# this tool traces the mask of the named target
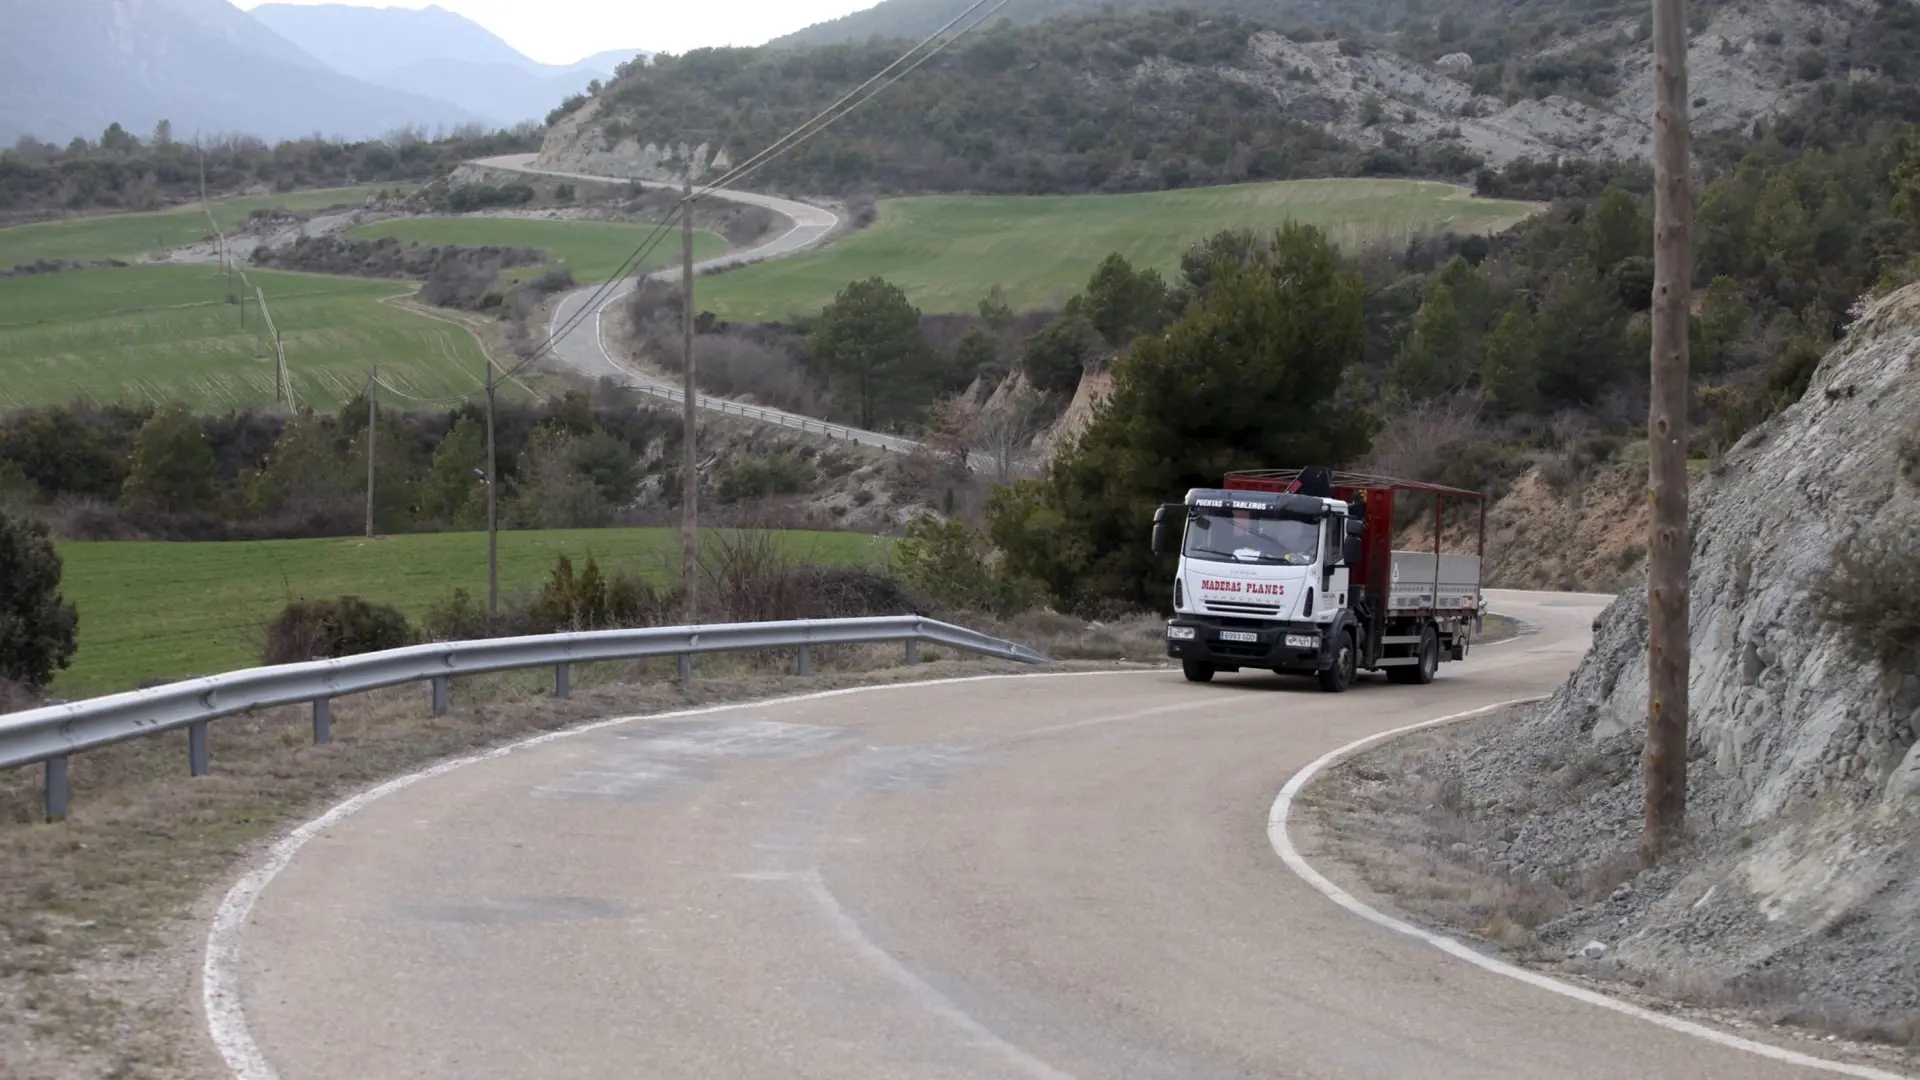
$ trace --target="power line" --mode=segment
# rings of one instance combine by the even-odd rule
[[[992,5],[983,15],[914,60],[913,56],[991,1],[979,0],[857,87],[765,149],[730,170],[719,179],[683,198],[677,208],[662,219],[618,269],[563,326],[555,329],[544,342],[505,374],[511,378],[552,352],[557,343],[573,331],[623,282],[630,268],[643,261],[668,234],[678,215],[691,212],[691,203],[747,177],[797,147],[869,101],[969,33],[1007,5],[1012,0],[992,0]],[[888,78],[888,74],[911,59],[909,66]],[[871,86],[872,92],[853,100]]]

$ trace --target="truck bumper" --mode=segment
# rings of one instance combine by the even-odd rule
[[[1323,670],[1332,663],[1323,625],[1308,623],[1275,622],[1270,624],[1248,625],[1249,620],[1225,620],[1182,614],[1167,621],[1165,634],[1169,657],[1207,663],[1219,668],[1260,668],[1292,673],[1311,673]]]

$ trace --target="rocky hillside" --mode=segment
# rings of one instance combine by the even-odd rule
[[[1920,547],[1920,285],[1874,303],[1819,367],[1803,399],[1749,434],[1696,489],[1693,504],[1690,848],[1673,862],[1538,930],[1542,940],[1575,949],[1600,941],[1609,970],[1632,978],[1683,979],[1754,991],[1902,1029],[1920,1016],[1920,764]],[[1546,707],[1460,751],[1468,806],[1525,807],[1491,857],[1520,874],[1605,864],[1638,834],[1646,694],[1646,609],[1643,593],[1628,590],[1599,619],[1592,653]]]
[[[1648,145],[1652,87],[1643,8],[1533,2],[1474,9],[1447,4],[1420,15],[1386,2],[1359,6],[1347,20],[1308,5],[1264,5],[1249,15],[1225,1],[1195,9],[1072,14],[1092,7],[1055,3],[1051,21],[982,29],[764,173],[762,183],[795,191],[1120,191],[1314,175],[1407,173],[1462,178],[1521,159],[1638,158]],[[666,178],[692,157],[740,159],[760,149],[891,61],[903,43],[877,38],[858,43],[796,48],[704,50],[627,73],[554,125],[542,156],[555,166]],[[1697,132],[1742,132],[1836,83],[1913,82],[1920,70],[1906,55],[1920,46],[1920,19],[1911,0],[1837,0],[1821,6],[1782,0],[1737,0],[1694,7],[1689,77]]]

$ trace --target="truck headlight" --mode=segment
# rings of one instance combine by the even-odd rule
[[[1191,640],[1195,638],[1196,631],[1194,627],[1186,626],[1168,626],[1167,631],[1167,638],[1174,640]]]
[[[1310,635],[1288,634],[1285,638],[1285,646],[1292,648],[1317,648],[1319,644],[1318,636]]]

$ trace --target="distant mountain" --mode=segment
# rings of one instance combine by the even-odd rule
[[[477,64],[501,64],[535,72],[540,66],[479,24],[437,6],[418,9],[361,7],[341,4],[303,5],[272,3],[253,8],[252,17],[340,72],[375,82],[380,76],[424,60],[452,59]]]
[[[546,65],[532,60],[477,23],[438,7],[419,9],[357,7],[340,4],[307,5],[267,4],[254,9],[251,15],[302,49],[344,73],[391,88],[456,103],[502,125],[541,119],[568,97],[583,92],[592,80],[611,81],[618,65],[644,54],[639,50],[612,50],[571,65]]]
[[[481,112],[349,78],[223,0],[0,0],[0,142],[10,143],[25,133],[59,141],[82,135],[95,139],[111,122],[142,135],[162,119],[170,120],[177,137],[189,137],[193,132],[247,134],[273,140],[316,134],[354,138],[374,137],[408,125],[433,129],[485,121]]]

